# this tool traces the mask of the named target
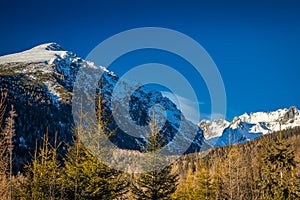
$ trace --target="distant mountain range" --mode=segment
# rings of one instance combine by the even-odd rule
[[[293,106],[288,109],[281,109],[271,112],[257,112],[248,114],[246,113],[240,116],[235,117],[231,122],[222,119],[213,121],[209,121],[205,120],[201,121],[198,125],[203,129],[205,138],[207,139],[209,143],[215,146],[223,146],[240,143],[246,142],[261,136],[262,135],[268,134],[276,131],[292,128],[300,126],[300,111],[295,107]]]

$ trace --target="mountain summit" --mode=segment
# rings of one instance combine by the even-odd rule
[[[51,141],[53,141],[56,133],[58,142],[63,142],[68,144],[72,143],[73,132],[71,130],[74,125],[72,113],[72,103],[74,83],[79,69],[84,68],[96,69],[103,74],[101,79],[98,84],[102,92],[105,99],[108,103],[106,110],[107,115],[112,114],[112,107],[110,103],[113,89],[119,79],[117,75],[103,67],[97,66],[92,62],[86,61],[75,54],[71,52],[63,50],[61,46],[55,43],[47,43],[22,52],[3,56],[0,57],[0,92],[7,92],[7,106],[14,105],[18,116],[16,120],[15,152],[18,156],[17,163],[20,164],[26,162],[30,157],[28,151],[32,153],[36,146],[36,140],[40,145],[43,135],[47,133]],[[158,104],[166,111],[167,115],[166,123],[161,129],[165,142],[170,144],[175,137],[180,136],[182,143],[189,143],[191,146],[185,152],[192,152],[199,151],[205,142],[202,131],[198,126],[185,119],[174,103],[157,91],[142,86],[131,96],[130,107],[130,116],[135,123],[142,126],[147,124],[149,120],[149,109],[154,105]],[[118,127],[116,122],[113,119],[109,126],[111,130],[116,130],[116,134],[111,139],[114,144],[122,149],[131,149],[138,150],[141,144],[145,143],[144,137],[135,137],[127,134]],[[171,146],[170,152],[176,153],[180,146]],[[122,82],[124,93],[131,83]],[[122,109],[122,99],[120,96],[120,109]]]

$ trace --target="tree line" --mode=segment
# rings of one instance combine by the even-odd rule
[[[82,127],[74,128],[74,136],[73,145],[67,145],[67,154],[61,155],[58,150],[62,144],[57,141],[57,137],[50,140],[47,131],[42,139],[41,145],[37,140],[36,149],[32,157],[32,161],[26,164],[23,170],[17,174],[13,174],[12,170],[14,130],[14,119],[18,116],[13,107],[9,108],[9,115],[5,117],[5,95],[2,95],[0,103],[0,120],[1,124],[0,145],[1,154],[0,161],[0,199],[108,199],[188,199],[300,199],[300,180],[299,176],[300,168],[299,162],[300,148],[300,129],[298,128],[277,132],[243,144],[212,149],[205,157],[203,152],[184,155],[172,165],[142,173],[126,173],[111,168],[97,159],[85,146],[79,136],[80,132],[84,131]],[[146,144],[142,148],[142,153],[152,153],[162,148],[161,134],[157,128],[154,119],[150,124],[150,131],[146,136]],[[100,108],[97,127],[109,137],[114,133],[105,128],[110,118],[102,118]],[[96,141],[92,137],[90,141]]]
[[[85,146],[79,135],[83,130],[82,126],[73,129],[74,135],[73,145],[67,145],[67,155],[61,155],[58,150],[62,144],[57,142],[57,136],[54,140],[50,140],[47,132],[42,139],[42,144],[37,143],[41,140],[36,140],[36,149],[32,157],[32,161],[25,165],[23,172],[13,176],[11,169],[11,159],[9,151],[13,149],[6,148],[6,151],[1,156],[4,164],[0,163],[3,168],[3,172],[1,175],[1,191],[6,191],[1,194],[0,199],[71,199],[156,199],[171,199],[171,194],[175,192],[177,185],[177,173],[172,171],[172,166],[167,166],[163,168],[143,173],[137,173],[129,174],[111,168],[98,160]],[[153,120],[150,131],[147,135],[147,142],[143,149],[144,152],[150,152],[159,149],[161,144],[155,140],[161,136]],[[113,135],[113,131],[109,131],[106,126],[110,118],[106,118],[100,117],[104,110],[98,109],[97,114],[98,118],[97,127],[99,131],[109,137]],[[15,111],[11,111],[5,127],[5,131],[1,131],[1,137],[10,131],[14,134],[14,129],[10,122],[15,118]],[[88,139],[93,142],[97,142],[97,136],[92,133],[87,133]],[[10,143],[2,143],[1,147],[11,147],[6,144],[12,144],[13,134],[10,138]],[[5,106],[1,106],[1,111],[5,112]],[[102,99],[100,99],[96,102],[101,103]],[[103,108],[100,104],[97,108]]]

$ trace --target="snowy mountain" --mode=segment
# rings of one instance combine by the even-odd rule
[[[71,52],[63,50],[61,46],[55,43],[43,44],[23,52],[2,56],[0,58],[0,92],[6,91],[8,95],[7,104],[14,106],[18,115],[16,122],[15,153],[20,155],[35,149],[35,140],[40,141],[43,135],[47,132],[53,140],[56,133],[59,141],[63,141],[67,143],[71,143],[73,135],[71,128],[74,124],[72,113],[72,102],[74,82],[78,72],[82,68],[90,69],[91,72],[102,73],[102,77],[98,84],[99,88],[102,92],[105,99],[108,103],[105,108],[108,116],[112,114],[111,96],[114,88],[119,79],[117,75],[103,67],[97,66],[92,62],[86,61],[75,54]],[[146,125],[149,121],[149,109],[154,105],[159,104],[166,112],[167,118],[162,130],[166,143],[172,143],[173,138],[180,137],[183,143],[190,143],[190,148],[185,152],[190,152],[199,151],[205,141],[201,129],[186,119],[173,102],[167,98],[162,96],[160,92],[154,91],[146,87],[142,86],[131,95],[130,104],[130,116],[121,116],[124,117],[130,117],[139,125]],[[116,130],[116,134],[111,139],[113,143],[122,149],[139,149],[141,144],[145,142],[144,138],[140,136],[135,137],[127,134],[117,127],[117,123],[113,120],[109,126],[111,130]],[[123,88],[122,92],[126,93],[128,89],[133,86],[131,81],[125,82],[124,81],[120,84]],[[118,96],[120,104],[118,109],[122,109],[122,103],[124,94],[120,93]],[[170,145],[170,150],[174,153],[181,148]],[[89,81],[83,81],[81,86],[84,90],[85,84]],[[85,74],[84,78],[90,77],[94,74]],[[24,158],[22,162],[30,157],[25,155]]]
[[[224,129],[229,126],[230,123],[227,121],[223,119],[219,119],[217,120],[211,121],[207,120],[203,120],[198,124],[201,129],[202,129],[204,133],[204,137],[207,139],[219,136],[221,136]]]
[[[296,107],[292,106],[291,108],[287,109],[280,109],[276,111],[270,112],[262,112],[250,113],[250,115],[246,113],[240,116],[234,118],[230,123],[225,120],[219,120],[211,122],[207,121],[201,121],[198,125],[203,129],[205,138],[209,141],[208,142],[215,146],[223,146],[233,144],[242,143],[256,138],[262,135],[271,133],[280,130],[280,123],[282,130],[296,127],[300,125],[300,111]]]
[[[16,120],[16,135],[14,139],[14,152],[16,156],[15,165],[20,167],[31,158],[29,152],[33,153],[36,147],[36,141],[39,145],[46,132],[53,142],[56,134],[58,142],[72,143],[74,122],[72,112],[74,82],[80,69],[89,69],[90,73],[84,74],[82,84],[78,86],[84,93],[91,77],[100,72],[102,76],[95,89],[101,89],[103,96],[107,103],[105,110],[107,116],[112,114],[113,106],[111,101],[113,90],[117,83],[121,88],[117,96],[118,109],[125,109],[123,104],[125,95],[129,89],[136,86],[133,80],[120,81],[117,75],[104,67],[97,66],[93,63],[85,60],[71,52],[63,50],[61,46],[55,43],[49,43],[40,45],[29,50],[0,57],[0,92],[6,92],[8,109],[13,104],[18,116]],[[206,138],[211,145],[220,146],[244,142],[280,129],[279,121],[282,125],[282,129],[292,128],[300,125],[300,112],[297,108],[283,109],[272,112],[260,112],[242,115],[229,122],[225,120],[207,121],[201,121],[198,126],[185,119],[174,103],[160,93],[141,85],[130,97],[129,115],[119,116],[120,119],[131,119],[139,126],[148,125],[150,108],[155,105],[159,105],[166,114],[166,121],[161,130],[163,137],[164,145],[168,145],[168,150],[172,153],[182,152],[181,145],[176,145],[175,140],[181,144],[189,144],[189,148],[183,150],[187,153],[209,148]],[[116,131],[114,135],[110,140],[121,149],[129,149],[138,150],[145,142],[145,138],[137,132],[129,135],[120,128],[114,119],[108,126],[112,130]],[[59,150],[65,153],[65,146],[61,145]]]

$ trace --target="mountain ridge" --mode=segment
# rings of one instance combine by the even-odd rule
[[[265,112],[257,112],[245,113],[239,116],[234,117],[234,119],[230,122],[221,119],[217,120],[211,122],[206,120],[203,120],[198,124],[204,131],[205,138],[212,144],[215,146],[224,146],[232,144],[242,143],[247,141],[252,140],[263,135],[269,134],[277,131],[296,127],[300,126],[300,111],[294,105],[288,108],[279,109],[275,111]]]
[[[111,97],[114,86],[119,80],[118,76],[104,67],[96,66],[93,62],[87,61],[79,57],[74,53],[64,50],[61,46],[56,43],[47,43],[32,48],[23,52],[0,56],[0,92],[7,92],[7,107],[14,106],[18,115],[16,119],[16,135],[14,141],[15,148],[14,153],[20,157],[16,160],[17,164],[26,163],[30,158],[28,151],[32,153],[36,147],[36,141],[41,144],[43,136],[47,133],[52,142],[57,134],[57,142],[63,142],[67,144],[72,144],[74,122],[72,114],[72,103],[74,83],[79,70],[87,68],[94,72],[102,73],[101,80],[97,83],[109,105],[105,107],[107,115],[112,115]],[[151,107],[158,104],[167,111],[167,120],[162,130],[166,143],[171,143],[170,147],[170,151],[177,151],[176,146],[172,146],[172,140],[177,137],[181,137],[182,143],[188,143],[190,148],[184,149],[185,153],[199,151],[205,142],[202,131],[199,127],[185,119],[182,113],[177,108],[175,104],[167,98],[162,96],[158,91],[154,91],[143,86],[136,90],[131,97],[130,106],[130,116],[139,125],[145,125],[149,122],[149,118],[148,114]],[[120,129],[115,121],[111,121],[110,128],[117,131],[111,141],[121,149],[139,150],[141,144],[145,143],[145,138],[128,135]],[[129,88],[131,83],[127,82],[122,82],[122,87]],[[119,102],[122,108],[122,94],[120,94]],[[61,147],[63,152],[66,147]]]

